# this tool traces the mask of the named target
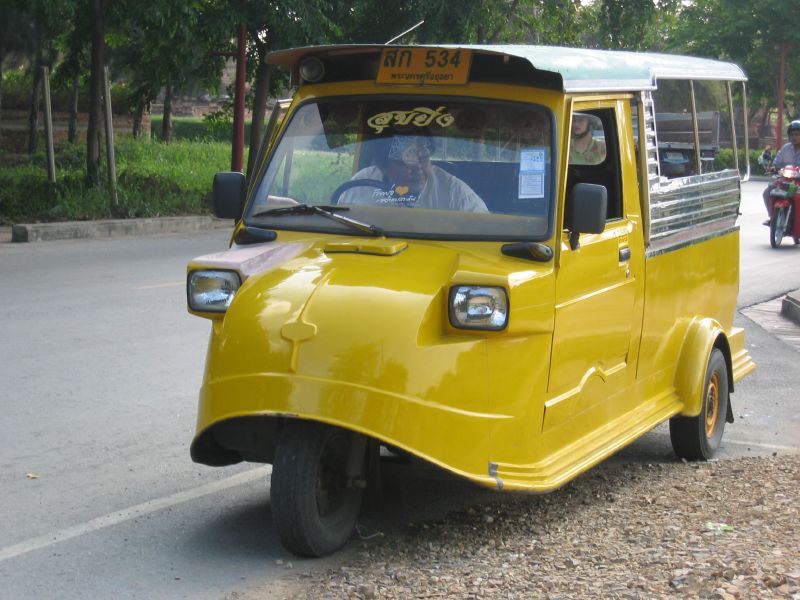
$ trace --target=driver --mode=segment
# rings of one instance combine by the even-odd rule
[[[787,129],[788,142],[782,146],[776,155],[773,162],[773,167],[777,171],[788,165],[800,166],[800,120],[793,120],[789,125]],[[770,218],[763,225],[770,225],[770,221],[772,216],[772,203],[770,200],[770,192],[774,188],[774,184],[770,184],[763,192],[763,197],[766,209]]]
[[[464,182],[431,162],[433,139],[427,136],[409,135],[396,135],[390,140],[388,153],[378,164],[364,168],[355,174],[351,180],[365,179],[382,181],[386,185],[385,189],[370,188],[368,184],[347,190],[339,197],[339,204],[375,204],[391,206],[415,207],[468,212],[489,212],[483,200]]]

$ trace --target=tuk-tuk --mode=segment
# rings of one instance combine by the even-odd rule
[[[755,368],[745,348],[743,330],[733,325],[738,290],[740,174],[737,150],[747,148],[744,73],[734,64],[690,57],[535,46],[405,46],[345,45],[302,48],[271,53],[269,63],[290,70],[293,100],[275,106],[253,173],[218,173],[213,184],[216,215],[236,220],[229,250],[193,259],[187,268],[188,311],[211,320],[212,328],[191,456],[195,462],[219,467],[245,461],[271,464],[271,511],[285,547],[301,556],[324,556],[340,548],[354,532],[365,488],[376,481],[383,456],[412,457],[482,485],[505,491],[553,491],[666,420],[676,455],[687,460],[707,460],[720,445],[725,423],[734,421],[729,396],[736,382]],[[659,157],[659,115],[682,114],[681,169]],[[715,114],[714,145],[702,142],[701,115]]]

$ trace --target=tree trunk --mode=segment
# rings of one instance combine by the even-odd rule
[[[104,35],[104,0],[90,0],[91,65],[90,82],[89,116],[87,134],[87,183],[92,187],[98,187],[100,183],[100,137],[102,114],[103,75]]]
[[[1,43],[0,45],[0,140],[2,140],[2,82],[2,78],[3,72],[2,67],[4,59],[4,52]]]
[[[69,119],[68,124],[68,141],[74,144],[77,140],[78,103],[79,97],[79,75],[76,73],[73,77],[71,89],[71,95]]]
[[[171,141],[172,135],[172,110],[173,90],[170,76],[168,76],[165,91],[165,95],[163,109],[163,116],[161,137],[162,141],[167,142]]]
[[[272,66],[266,63],[265,59],[267,50],[259,48],[258,58],[259,62],[256,71],[256,77],[253,104],[248,159],[246,172],[249,178],[256,166],[255,162],[258,151],[262,141],[265,117],[270,85]]]
[[[30,105],[28,150],[29,154],[35,153],[38,147],[38,125],[40,105],[40,100],[42,84],[42,76],[41,69],[43,60],[40,49],[36,55],[33,70],[33,81]]]
[[[134,112],[132,126],[132,135],[134,139],[138,139],[140,137],[143,111],[143,106],[139,106]]]

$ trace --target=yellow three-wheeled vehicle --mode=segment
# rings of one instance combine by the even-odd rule
[[[276,52],[268,60],[290,70],[295,91],[291,106],[277,105],[256,168],[247,181],[241,173],[219,173],[213,185],[216,215],[237,220],[230,250],[194,259],[188,267],[188,310],[213,322],[192,457],[205,465],[226,465],[242,461],[272,463],[272,512],[285,546],[303,556],[323,556],[341,547],[353,532],[365,487],[378,467],[381,447],[420,459],[479,484],[502,490],[545,492],[558,487],[668,419],[673,446],[680,458],[707,459],[719,445],[725,424],[734,418],[728,398],[736,382],[755,367],[745,350],[743,331],[733,325],[738,285],[740,175],[736,149],[746,149],[744,74],[735,65],[696,58],[527,46],[460,46],[436,47],[328,46]]]

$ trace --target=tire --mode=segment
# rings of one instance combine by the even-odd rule
[[[729,403],[728,370],[724,354],[715,347],[710,355],[705,378],[704,395],[700,414],[695,417],[673,417],[670,421],[670,436],[673,448],[678,457],[687,460],[709,460],[719,446],[723,435]]]
[[[770,222],[770,243],[773,248],[779,247],[782,241],[785,232],[786,224],[786,208],[780,208],[775,210],[773,217]]]
[[[362,502],[363,488],[353,486],[346,472],[351,448],[357,435],[349,431],[312,421],[289,420],[277,444],[271,478],[271,506],[274,524],[286,549],[300,557],[323,557],[335,552],[347,542],[354,530]]]

